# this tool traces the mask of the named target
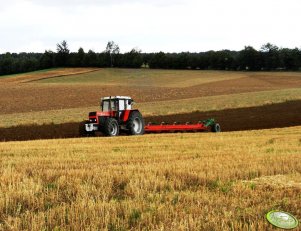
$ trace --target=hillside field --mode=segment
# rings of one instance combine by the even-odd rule
[[[277,91],[264,98],[266,102],[259,101],[255,106],[261,105],[264,103],[273,103],[275,97],[279,99],[277,90],[283,90],[298,89],[292,93],[288,92],[288,96],[280,92],[283,100],[299,99],[301,93],[297,90],[301,88],[301,73],[281,72],[268,73],[262,72],[256,73],[250,72],[200,71],[160,70],[138,69],[105,69],[95,70],[81,68],[77,70],[65,68],[67,69],[59,69],[29,74],[25,74],[3,78],[0,82],[0,96],[1,114],[23,113],[40,111],[57,110],[91,107],[98,107],[99,100],[102,96],[115,95],[128,95],[135,99],[137,103],[161,102],[206,97],[202,107],[209,107],[205,105],[213,107],[209,97],[222,97],[237,94],[236,98],[240,98],[239,94],[248,93],[254,93],[248,98],[246,94],[243,99],[237,103],[248,107],[243,101],[254,97],[255,92],[259,94],[256,98],[260,98],[260,93],[265,92]],[[78,71],[87,72],[79,75],[73,74]],[[172,110],[179,110],[180,107],[176,107]]]
[[[99,101],[101,97],[111,95],[128,95],[135,99],[137,108],[142,112],[146,122],[198,121],[212,117],[221,122],[223,131],[233,131],[283,127],[301,125],[301,120],[298,112],[301,108],[301,72],[247,72],[213,71],[165,70],[137,69],[115,69],[109,68],[105,69],[81,68],[59,68],[29,73],[2,77],[0,81],[0,140],[18,140],[69,137],[78,137],[78,122],[87,119],[88,112],[99,110]]]

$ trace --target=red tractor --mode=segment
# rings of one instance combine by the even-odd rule
[[[109,96],[101,99],[101,111],[97,112],[89,112],[89,120],[84,122],[80,124],[80,136],[94,136],[97,131],[101,132],[108,136],[118,136],[121,130],[125,131],[131,135],[140,135],[144,134],[144,129],[145,125],[141,113],[136,109],[132,109],[133,101],[131,97],[123,96]]]

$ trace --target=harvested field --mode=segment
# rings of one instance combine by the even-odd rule
[[[249,85],[258,86],[258,80],[267,87],[268,86],[282,85],[282,86],[300,83],[301,73],[295,72],[244,72],[222,71],[204,71],[182,70],[166,70],[144,69],[113,69],[107,68],[94,72],[77,75],[66,76],[48,79],[43,79],[37,82],[40,83],[76,84],[85,84],[89,83],[111,86],[118,86],[137,87],[146,86],[150,87],[185,88],[211,83],[230,80],[237,80],[241,83],[241,79],[247,78],[250,81],[249,77],[255,81],[249,83]]]
[[[0,88],[0,101],[1,109],[0,114],[9,114],[18,112],[20,113],[25,112],[50,110],[94,106],[99,104],[99,101],[102,96],[115,95],[129,95],[137,101],[140,102],[144,102],[156,100],[163,100],[177,97],[177,91],[173,89],[156,88],[148,87],[135,88],[123,87],[124,88],[116,87],[94,86],[93,85],[87,86],[71,86],[51,85],[28,84],[24,85],[20,85]],[[158,95],[154,95],[155,91]]]
[[[114,69],[106,68],[95,72],[77,75],[67,76],[42,80],[37,82],[40,83],[73,84],[82,84],[93,83],[94,85],[99,84],[103,86],[114,86],[137,87],[161,87],[174,88],[172,87],[180,88],[189,87],[202,84],[241,78],[248,76],[242,72],[207,71],[167,70],[145,69]]]
[[[290,128],[239,132],[219,133],[164,134],[107,138],[71,139],[0,143],[0,212],[0,230],[175,230],[179,231],[216,230],[235,230],[240,231],[250,230],[263,231],[274,230],[264,217],[267,212],[274,209],[288,211],[299,219],[301,218],[300,202],[301,142],[300,138],[301,126]]]
[[[198,112],[183,114],[179,114],[159,116],[151,116],[145,117],[145,122],[150,122],[150,121],[159,123],[163,121],[168,123],[179,122],[197,122],[200,120],[210,118],[215,118],[220,124],[223,132],[230,131],[237,131],[276,128],[280,128],[284,127],[297,126],[301,125],[301,118],[299,113],[301,110],[301,100],[296,101],[291,101],[283,103],[255,107],[231,109],[228,109],[220,111]],[[7,128],[0,128],[0,140],[4,141],[21,140],[49,139],[60,138],[67,138],[78,137],[78,129],[79,123],[67,123],[63,124],[33,125],[26,125]]]

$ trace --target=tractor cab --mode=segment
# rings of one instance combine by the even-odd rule
[[[109,96],[111,97],[107,97],[101,98],[101,104],[100,104],[102,112],[117,111],[131,110],[134,101],[129,97],[125,96]]]

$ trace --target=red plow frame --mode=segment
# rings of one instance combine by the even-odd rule
[[[167,124],[163,122],[160,124],[156,124],[148,123],[145,127],[145,132],[148,133],[172,132],[191,131],[199,132],[201,131],[205,131],[220,132],[220,128],[219,124],[215,123],[214,119],[210,119],[203,121],[199,121],[198,123],[192,124],[188,122],[184,124],[175,123],[171,124]]]

